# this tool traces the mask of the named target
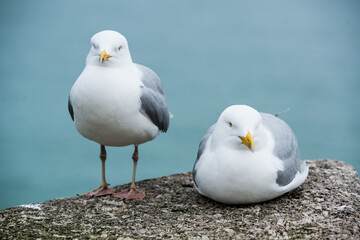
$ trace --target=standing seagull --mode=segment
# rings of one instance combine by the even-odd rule
[[[146,195],[135,188],[136,167],[138,160],[138,145],[154,139],[160,131],[167,132],[169,125],[169,114],[166,100],[160,79],[152,70],[144,66],[133,63],[126,38],[118,32],[112,31],[103,31],[94,35],[91,39],[91,48],[86,60],[86,66],[71,89],[68,104],[69,112],[79,133],[83,136],[100,144],[100,158],[102,162],[102,183],[100,187],[83,195],[94,196],[112,195],[122,199],[141,199]],[[132,158],[134,164],[131,188],[116,194],[106,181],[105,176],[105,167],[106,153],[105,146],[126,146],[134,144],[135,148]]]
[[[291,129],[285,122],[271,114],[261,113],[246,105],[233,105],[224,110],[215,124],[207,131],[200,144],[198,154],[193,171],[193,177],[197,190],[203,195],[220,202],[230,204],[247,204],[270,200],[296,188],[304,182],[308,174],[308,168],[305,163],[301,161],[297,141],[295,136]]]

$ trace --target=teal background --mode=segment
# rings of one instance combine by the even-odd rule
[[[0,111],[0,184],[1,190],[0,209],[31,202],[39,202],[53,198],[74,196],[100,186],[100,174],[99,145],[80,136],[75,129],[68,113],[67,102],[69,91],[85,65],[85,59],[90,47],[90,37],[100,30],[111,29],[121,32],[128,40],[133,60],[153,69],[161,78],[166,92],[170,111],[174,114],[169,131],[150,142],[140,146],[140,158],[138,166],[137,180],[158,177],[191,170],[196,156],[198,145],[203,135],[227,106],[235,104],[247,104],[260,111],[276,113],[290,107],[290,111],[281,116],[293,129],[298,138],[302,159],[327,158],[341,160],[353,165],[359,172],[360,98],[360,1],[313,0],[299,1],[193,1],[146,0],[120,1],[31,1],[1,0],[0,5]],[[112,186],[131,182],[133,147],[108,148],[107,178]]]

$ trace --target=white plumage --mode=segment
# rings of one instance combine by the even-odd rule
[[[158,127],[152,123],[150,119],[139,111],[141,108],[141,103],[140,99],[142,82],[140,80],[142,76],[140,70],[133,64],[125,68],[100,68],[96,66],[87,66],[72,88],[70,96],[75,115],[74,119],[76,128],[83,136],[94,141],[107,146],[124,146],[132,144],[140,144],[151,140],[157,136],[159,131]]]
[[[101,145],[102,175],[102,183],[99,188],[84,195],[99,196],[115,193],[108,186],[105,179],[105,167],[106,153],[105,146],[118,146],[135,145],[135,150],[133,155],[134,167],[132,184],[129,190],[113,195],[116,197],[128,199],[137,198],[143,198],[145,195],[135,189],[135,180],[136,166],[138,159],[138,145],[154,139],[160,131],[167,131],[169,124],[169,115],[166,100],[159,77],[150,69],[144,66],[133,63],[125,37],[114,31],[103,31],[94,35],[91,40],[92,45],[86,60],[86,67],[78,78],[71,90],[69,98],[69,112],[74,121],[76,128],[81,135],[100,144]]]
[[[296,138],[289,126],[283,121],[272,115],[258,112],[253,108],[243,105],[235,105],[229,107],[222,113],[217,122],[210,128],[200,144],[197,159],[194,166],[193,175],[198,191],[203,195],[220,202],[230,204],[244,204],[260,202],[272,199],[292,190],[302,184],[308,175],[308,168],[305,163],[301,162]]]

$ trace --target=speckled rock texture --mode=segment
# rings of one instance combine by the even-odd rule
[[[295,190],[276,199],[265,203],[242,206],[228,206],[213,201],[199,195],[194,188],[190,172],[139,182],[138,186],[148,194],[144,200],[136,200],[124,202],[110,196],[98,198],[79,197],[56,199],[37,204],[32,204],[14,207],[0,211],[0,239],[290,239],[360,239],[360,181],[356,172],[352,167],[342,162],[329,160],[306,161],[310,167],[310,175],[304,184]],[[129,186],[124,185],[114,188],[118,191]]]

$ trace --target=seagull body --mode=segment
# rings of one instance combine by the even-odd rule
[[[227,108],[220,116],[216,124],[211,127],[202,139],[193,171],[193,177],[197,190],[203,195],[220,202],[228,204],[246,204],[266,201],[277,197],[296,188],[304,182],[308,174],[308,167],[301,161],[296,138],[290,127],[282,120],[270,114],[260,113],[254,109],[244,105],[235,105]]]
[[[92,66],[86,67],[84,71],[77,80],[71,91],[71,102],[76,113],[75,122],[76,129],[85,137],[98,143],[108,146],[125,146],[133,144],[140,144],[152,140],[158,135],[159,129],[146,115],[141,113],[141,104],[140,97],[143,84],[140,80],[143,75],[134,63],[125,70],[108,68],[102,69]],[[119,76],[119,78],[114,78],[114,76]]]
[[[84,195],[99,196],[111,194],[115,191],[107,187],[105,176],[105,163],[106,155],[105,146],[120,146],[135,145],[135,150],[133,155],[134,167],[132,186],[125,192],[114,196],[127,199],[144,197],[145,195],[135,190],[135,176],[138,157],[138,145],[154,139],[160,131],[167,131],[169,124],[169,115],[166,100],[160,79],[152,70],[144,66],[133,63],[131,57],[125,37],[114,31],[103,31],[94,35],[91,40],[92,46],[87,58],[85,68],[71,89],[68,107],[76,128],[81,135],[100,144],[103,173],[102,184],[99,188]]]

